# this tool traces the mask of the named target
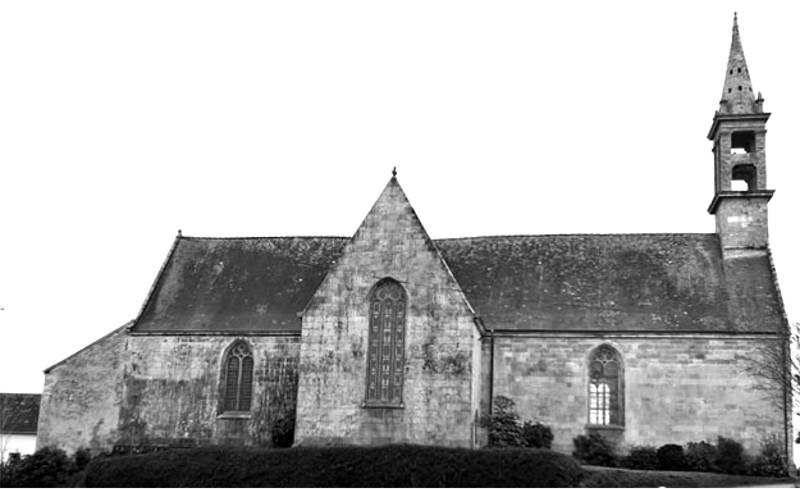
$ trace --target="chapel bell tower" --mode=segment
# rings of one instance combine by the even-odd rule
[[[708,211],[716,217],[716,230],[721,240],[723,250],[766,249],[768,242],[768,220],[767,205],[775,190],[767,190],[765,149],[766,123],[771,114],[763,112],[763,99],[760,93],[755,97],[742,46],[736,14],[734,18],[732,41],[722,96],[719,109],[715,114],[708,138],[714,142],[715,182],[715,194]]]

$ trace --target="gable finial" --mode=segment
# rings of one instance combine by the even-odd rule
[[[178,231],[178,237],[182,237],[182,231],[180,228]]]
[[[393,167],[392,174],[393,178],[395,178],[397,174],[396,167],[397,166]]]

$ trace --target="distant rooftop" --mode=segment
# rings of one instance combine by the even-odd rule
[[[0,433],[9,434],[36,434],[37,432],[41,394],[0,393]]]

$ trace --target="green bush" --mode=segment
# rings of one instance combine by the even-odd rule
[[[685,454],[687,466],[688,470],[703,472],[715,472],[719,470],[716,464],[718,457],[718,451],[716,446],[705,441],[699,442],[689,442],[686,447]]]
[[[527,447],[538,448],[543,448],[550,449],[554,438],[552,431],[549,427],[538,422],[534,424],[530,421],[525,421],[521,429],[521,437]]]
[[[580,435],[573,439],[575,450],[572,455],[585,464],[612,467],[617,466],[617,459],[614,446],[599,434],[593,433],[590,436]]]
[[[295,421],[293,416],[291,417],[281,418],[274,421],[272,427],[272,438],[273,446],[281,448],[288,448],[292,446],[294,439]]]
[[[675,444],[667,444],[658,448],[657,453],[658,462],[660,470],[669,471],[681,471],[686,470],[687,464],[683,447]]]
[[[762,441],[761,452],[751,465],[749,471],[751,475],[767,477],[784,477],[788,476],[788,465],[780,441],[775,437],[770,437]]]
[[[58,487],[66,485],[80,469],[74,457],[70,458],[63,450],[51,447],[44,447],[29,455],[21,456],[14,454],[7,462],[0,465],[0,480],[3,487]],[[86,461],[81,454],[80,464]]]
[[[659,461],[656,448],[648,446],[639,446],[631,448],[630,453],[619,462],[621,466],[628,469],[639,470],[659,470]]]
[[[100,458],[93,460],[87,468],[85,481],[87,487],[358,487],[574,487],[580,484],[584,472],[575,460],[565,455],[546,450],[509,448],[505,450],[451,448],[405,445],[392,445],[381,447],[297,447],[285,449],[207,448],[173,450],[150,454]]]
[[[83,470],[88,464],[92,458],[92,454],[90,449],[86,448],[79,449],[73,454],[72,459],[76,469],[79,470]]]
[[[481,420],[481,425],[488,428],[489,447],[496,448],[517,447],[550,448],[554,437],[550,428],[538,422],[534,423],[528,420],[521,424],[519,416],[516,411],[516,406],[513,400],[504,396],[495,396],[492,413],[482,415]]]
[[[510,398],[503,396],[496,396],[494,400],[492,413],[485,415],[482,419],[482,425],[488,428],[489,447],[521,447],[526,445],[522,435],[522,429],[519,423],[519,417],[516,411],[515,402]]]
[[[717,444],[717,456],[715,460],[715,464],[720,472],[724,473],[737,475],[742,474],[746,471],[746,459],[745,461],[743,446],[735,440],[719,436]]]

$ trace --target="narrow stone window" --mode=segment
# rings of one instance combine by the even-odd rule
[[[602,345],[593,351],[589,359],[589,424],[600,426],[624,426],[624,413],[623,404],[624,400],[622,366],[621,358],[617,351],[609,345]]]
[[[402,407],[403,371],[404,366],[406,294],[402,286],[394,280],[384,279],[372,291],[369,302],[369,320],[366,394],[365,405],[369,407]]]
[[[249,412],[251,407],[253,374],[253,356],[249,346],[243,341],[238,341],[231,346],[224,359],[223,380],[224,390],[222,412]]]

